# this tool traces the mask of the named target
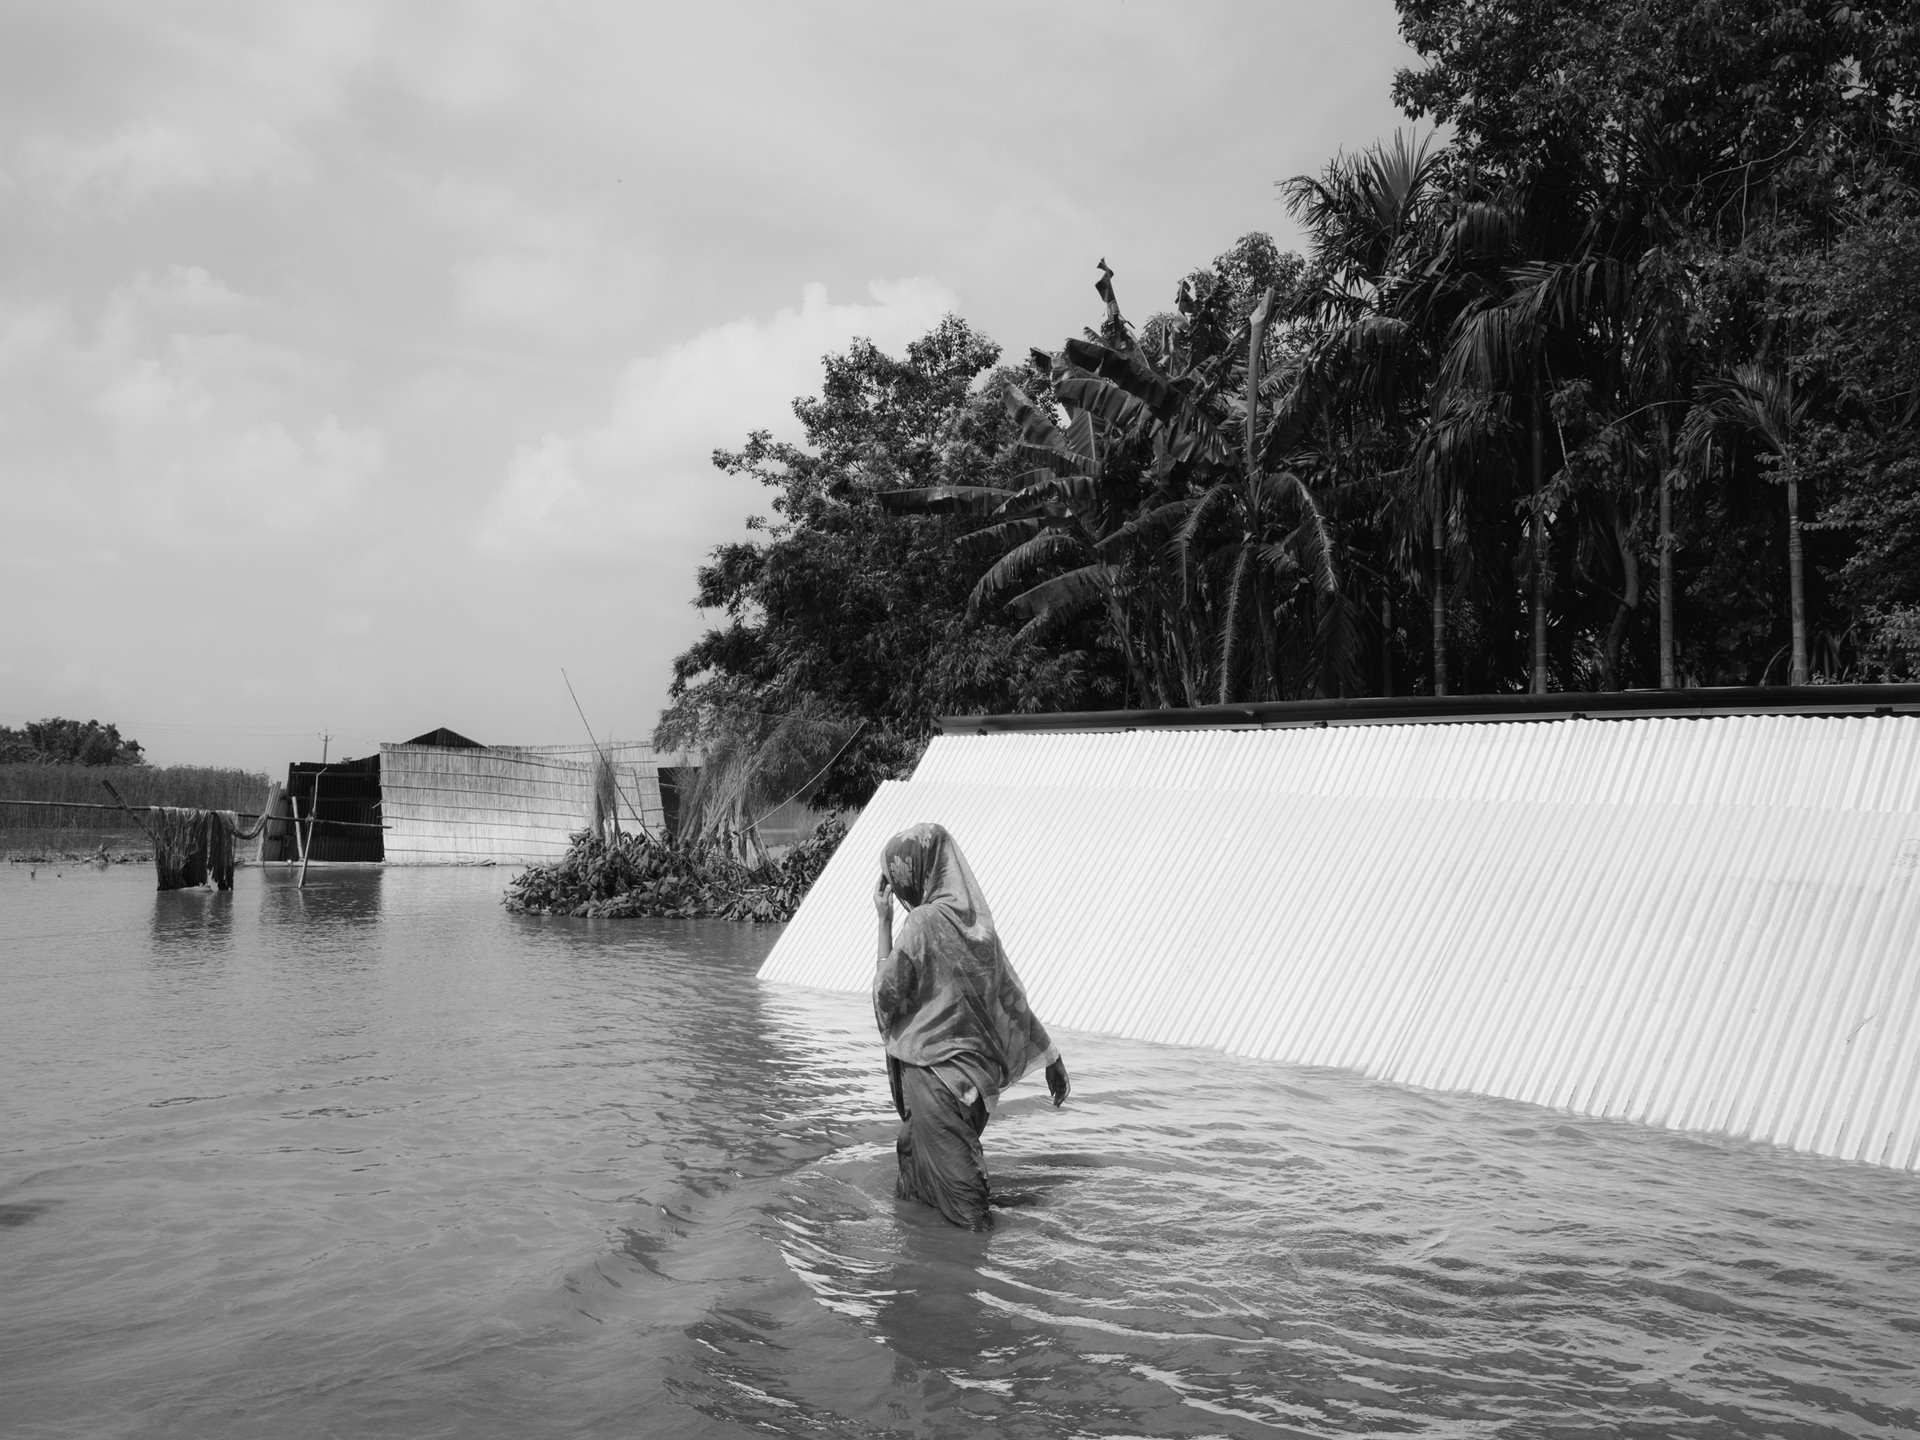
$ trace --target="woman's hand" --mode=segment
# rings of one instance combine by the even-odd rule
[[[1063,1060],[1058,1058],[1046,1067],[1045,1076],[1052,1102],[1056,1108],[1062,1105],[1070,1095],[1070,1080]]]
[[[889,1054],[886,1058],[889,1082],[892,1100],[899,1118],[903,1121],[909,1120],[909,1113],[904,1101],[901,1062]]]
[[[882,874],[873,893],[873,897],[877,916],[882,921],[890,921],[892,917],[892,893],[890,883],[886,875]]]

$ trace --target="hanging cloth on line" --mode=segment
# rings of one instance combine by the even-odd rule
[[[256,817],[250,825],[242,826],[235,812],[177,807],[151,807],[150,818],[159,890],[166,891],[203,885],[210,879],[220,891],[233,889],[234,841],[255,839],[265,826],[267,816]]]

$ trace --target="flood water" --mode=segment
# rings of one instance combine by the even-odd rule
[[[990,1236],[968,1235],[892,1198],[891,1112],[865,999],[762,985],[754,973],[773,932],[717,923],[553,920],[505,915],[501,871],[314,872],[304,893],[285,876],[243,870],[235,893],[154,894],[150,870],[0,869],[0,1431],[10,1436],[975,1436],[1896,1436],[1920,1430],[1920,1177],[1203,1052],[1061,1033],[1076,1093],[1057,1113],[1034,1083],[1011,1091],[985,1139],[995,1186],[1020,1199]]]

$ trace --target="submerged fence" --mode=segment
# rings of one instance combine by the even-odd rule
[[[1899,1168],[1920,1168],[1920,717],[1893,714],[1828,717],[1777,714],[1485,723],[1359,724],[1327,728],[947,735],[936,739],[912,779],[880,788],[763,966],[764,979],[864,991],[872,971],[870,893],[886,836],[917,820],[945,823],[969,857],[1040,1014],[1057,1025],[1308,1064],[1349,1067],[1381,1078],[1762,1141]]]

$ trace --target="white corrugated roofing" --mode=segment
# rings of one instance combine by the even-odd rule
[[[1920,717],[1775,715],[1475,724],[1393,724],[1259,731],[1171,730],[938,737],[912,779],[880,788],[761,970],[767,979],[864,992],[872,973],[870,893],[885,838],[917,820],[945,823],[969,857],[1039,1012],[1052,1024],[1301,1063],[1350,1067],[1381,1078],[1779,1143],[1797,1149],[1909,1169],[1920,1167]]]

